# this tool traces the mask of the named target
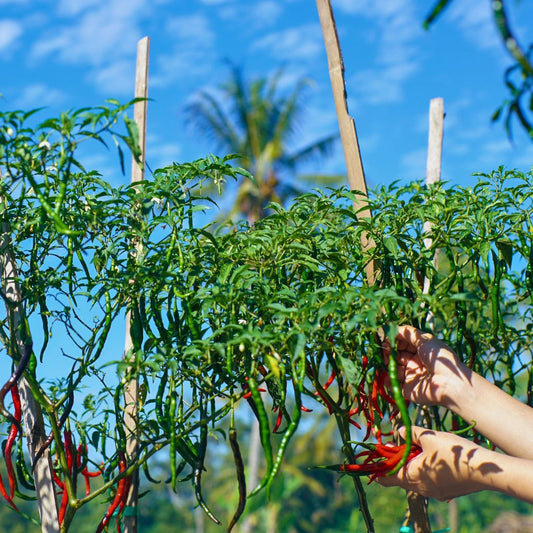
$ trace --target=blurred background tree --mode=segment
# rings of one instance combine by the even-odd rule
[[[264,217],[269,203],[274,202],[283,204],[287,199],[304,191],[297,183],[306,183],[306,190],[311,183],[340,185],[345,182],[345,175],[309,174],[298,174],[297,170],[311,160],[320,160],[330,155],[338,137],[337,133],[326,136],[301,147],[293,141],[299,136],[303,136],[302,119],[303,96],[311,81],[304,77],[287,87],[283,69],[268,77],[262,77],[248,81],[240,68],[233,66],[227,81],[220,85],[216,92],[200,91],[186,109],[187,118],[199,132],[212,140],[219,151],[237,154],[238,164],[251,172],[256,182],[246,179],[239,181],[234,204],[226,214],[230,219],[239,214],[252,223]]]

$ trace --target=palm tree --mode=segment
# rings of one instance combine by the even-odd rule
[[[220,86],[221,94],[216,96],[208,91],[199,92],[186,109],[187,115],[200,132],[210,137],[223,152],[237,154],[240,165],[251,172],[255,181],[244,179],[239,183],[236,199],[229,216],[240,214],[245,216],[251,224],[263,217],[270,202],[282,203],[288,198],[302,191],[292,182],[287,180],[287,176],[294,176],[298,166],[312,158],[328,156],[337,138],[337,134],[326,136],[295,152],[290,152],[288,146],[300,122],[301,101],[304,89],[310,84],[308,79],[300,79],[291,91],[283,91],[281,85],[283,70],[279,70],[269,78],[262,77],[246,83],[239,68],[233,66],[229,80]],[[312,175],[303,178],[317,182],[339,183],[345,178],[341,176]]]

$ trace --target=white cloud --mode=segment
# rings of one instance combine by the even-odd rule
[[[150,137],[147,141],[147,162],[151,169],[153,170],[167,166],[178,161],[181,155],[181,147],[178,143],[163,142],[155,138],[150,140]]]
[[[58,104],[62,102],[65,96],[62,91],[48,87],[46,85],[38,83],[26,86],[16,99],[14,103],[15,107],[23,109],[27,109],[50,106]]]
[[[269,34],[259,39],[252,44],[252,49],[259,50],[268,50],[273,57],[279,60],[308,60],[314,58],[323,51],[322,35],[319,24],[308,24],[303,26],[290,28],[285,30]]]
[[[466,37],[482,49],[501,47],[501,43],[497,32],[493,18],[490,2],[479,2],[479,0],[462,0],[459,2],[453,2],[449,10],[445,15],[453,22],[457,25]]]
[[[91,75],[91,79],[95,82],[102,92],[109,93],[108,96],[128,95],[133,96],[134,92],[135,68],[135,61],[124,60],[115,62],[104,67],[97,69]]]
[[[76,15],[81,12],[98,5],[104,5],[106,0],[60,0],[58,3],[58,11],[60,14],[71,15]]]
[[[210,26],[210,22],[208,18],[199,14],[177,17],[169,20],[166,25],[166,30],[169,34],[178,36],[179,40],[192,46],[198,46],[203,44],[205,46],[211,46],[214,41],[215,35]]]
[[[419,148],[407,153],[402,156],[401,161],[405,176],[410,180],[422,179],[426,174],[427,150],[426,148]]]
[[[22,33],[22,26],[17,22],[13,20],[5,19],[0,21],[0,52],[8,49],[18,38]]]
[[[370,20],[375,27],[375,32],[368,35],[369,45],[365,53],[375,47],[374,67],[357,72],[351,76],[347,72],[348,78],[348,90],[352,86],[358,95],[367,103],[376,105],[400,101],[403,97],[403,85],[419,70],[420,54],[416,46],[416,41],[422,33],[420,20],[416,14],[412,0],[407,0],[400,2],[396,0],[364,0],[357,2],[350,0],[337,0],[335,5],[340,11]]]
[[[272,24],[277,21],[282,11],[282,7],[279,2],[277,2],[270,0],[265,0],[251,6],[248,10],[248,15],[254,27],[265,27]]]
[[[174,45],[168,53],[159,55],[156,60],[155,67],[151,76],[151,85],[155,87],[165,86],[186,73],[188,78],[206,73],[212,67],[213,61],[218,59],[215,52],[215,36],[208,18],[202,15],[195,14],[170,19],[166,25],[166,32],[174,38]]]
[[[94,3],[94,8],[86,10],[81,15],[68,19],[68,22],[59,27],[55,26],[53,31],[36,41],[32,51],[34,57],[41,58],[51,55],[56,55],[62,60],[68,63],[78,64],[101,65],[115,59],[134,55],[136,47],[136,41],[142,36],[139,26],[139,21],[148,6],[147,0],[112,0],[105,2]]]

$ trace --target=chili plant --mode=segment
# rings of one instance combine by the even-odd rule
[[[168,453],[168,484],[177,491],[181,482],[192,483],[199,504],[217,524],[218,520],[201,494],[213,432],[223,432],[234,458],[239,500],[229,531],[244,511],[247,496],[270,490],[302,418],[321,405],[335,418],[342,443],[337,471],[352,475],[368,530],[373,532],[372,517],[360,475],[375,477],[398,469],[417,453],[408,430],[405,444],[395,443],[389,434],[398,419],[409,429],[412,419],[423,417],[428,425],[442,430],[462,429],[478,440],[474,427],[439,409],[422,410],[404,401],[396,374],[394,351],[385,359],[382,346],[387,336],[393,346],[397,325],[410,323],[444,337],[470,366],[511,393],[532,402],[530,292],[533,286],[531,227],[532,175],[498,170],[469,188],[394,184],[375,191],[369,201],[373,219],[363,219],[352,208],[353,193],[344,189],[310,193],[296,198],[288,209],[273,204],[273,214],[252,225],[203,226],[199,214],[215,204],[201,193],[206,179],[215,183],[249,174],[229,164],[231,157],[214,156],[157,170],[147,181],[116,188],[97,173],[84,170],[75,154],[82,139],[120,138],[115,126],[127,107],[79,111],[33,128],[25,124],[32,116],[22,113],[3,114],[2,137],[4,254],[11,253],[21,297],[15,301],[3,290],[6,307],[0,326],[4,355],[12,359],[13,373],[2,389],[0,408],[9,429],[4,451],[9,480],[1,493],[7,504],[16,511],[18,498],[32,496],[32,457],[18,456],[16,469],[10,456],[25,420],[19,417],[16,400],[3,400],[24,378],[29,382],[34,400],[41,409],[48,438],[35,454],[51,453],[60,528],[67,532],[78,509],[98,497],[109,499],[96,531],[119,525],[132,472],[141,469],[148,481],[159,482],[151,468],[156,452]],[[237,407],[247,409],[258,419],[264,458],[263,478],[257,487],[246,487],[244,463],[234,422]],[[125,452],[124,386],[132,377],[139,381],[138,452],[130,457]],[[123,324],[128,310],[133,347],[127,358],[116,346],[117,327]],[[135,152],[136,130],[126,118],[123,139]],[[372,260],[377,277],[370,285],[364,268]],[[364,248],[360,244],[363,236],[373,244]],[[15,309],[23,319],[14,321]]]

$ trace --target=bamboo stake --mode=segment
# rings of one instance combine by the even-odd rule
[[[430,186],[440,181],[441,175],[442,146],[443,138],[444,106],[442,98],[435,98],[430,101],[429,120],[428,146],[426,172],[426,185]],[[407,497],[409,508],[409,516],[414,533],[431,533],[427,511],[427,504],[425,498],[411,491],[407,491]],[[430,279],[425,276],[424,281],[423,293],[427,295],[430,291]],[[428,221],[424,221],[424,233],[429,234],[432,229],[432,224]],[[424,237],[424,245],[429,249],[432,245],[432,240],[428,237]],[[428,325],[433,323],[433,314],[429,310],[427,320]],[[438,259],[438,251],[436,251],[433,259],[433,263],[436,268]]]
[[[34,478],[38,507],[41,520],[41,532],[46,533],[59,533],[58,511],[54,484],[52,476],[52,464],[48,448],[36,463],[34,470]],[[0,275],[6,299],[12,301],[12,306],[7,306],[7,313],[12,313],[13,319],[13,331],[18,332],[23,319],[23,313],[20,303],[22,299],[19,285],[16,281],[18,277],[16,265],[11,246],[11,228],[9,222],[4,219],[1,226],[0,249]],[[41,449],[47,438],[41,407],[33,398],[28,381],[22,376],[18,382],[26,439],[32,465],[37,451]],[[17,345],[21,357],[26,347],[21,339],[17,337]]]
[[[330,0],[316,0],[328,61],[328,66],[344,155],[350,189],[362,193],[365,199],[367,195],[367,188],[354,119],[349,114],[347,106],[344,73],[344,65],[333,12]],[[359,211],[359,218],[371,218],[371,213],[366,202],[362,197],[361,201],[354,201],[354,208]],[[365,266],[369,285],[373,284],[375,280],[374,265],[372,261]],[[372,244],[364,234],[362,240],[363,249],[371,248]]]
[[[442,98],[435,98],[430,101],[429,120],[428,147],[426,171],[426,185],[429,186],[440,181],[441,175],[442,146],[443,140],[444,105]],[[424,234],[430,234],[433,225],[429,221],[424,221]],[[428,276],[424,280],[424,285],[423,290],[424,294],[428,294],[430,289]],[[429,237],[424,237],[424,246],[429,249],[432,245],[432,241]],[[438,250],[433,259],[433,263],[436,267],[438,260]],[[430,314],[429,318],[430,324],[433,319]]]
[[[132,184],[144,180],[146,137],[146,129],[148,82],[149,52],[150,39],[145,37],[138,42],[136,66],[135,97],[145,99],[134,104],[134,119],[139,132],[139,145],[141,152],[141,158],[140,165],[133,157],[131,180]],[[126,452],[129,460],[136,460],[138,451],[138,381],[136,378],[128,381],[125,386],[125,405],[124,420],[126,428]],[[123,521],[125,533],[136,533],[138,525],[137,515],[138,499],[138,486],[139,478],[137,470],[132,476],[132,481],[126,502]],[[131,315],[129,311],[126,316],[125,357],[129,355],[133,347],[130,331],[131,321]]]
[[[348,113],[344,75],[344,65],[333,12],[330,0],[316,0],[317,7],[324,40],[328,62],[328,66],[344,155],[350,189],[362,193],[362,199],[354,201],[354,207],[360,218],[371,218],[371,212],[365,200],[368,194],[354,119]],[[360,508],[368,533],[375,532],[373,521],[369,511],[365,492],[359,479],[354,477],[353,482],[358,495]],[[369,285],[373,285],[375,281],[374,261],[370,261],[365,268]],[[360,239],[364,250],[372,246],[371,242],[364,233]]]

